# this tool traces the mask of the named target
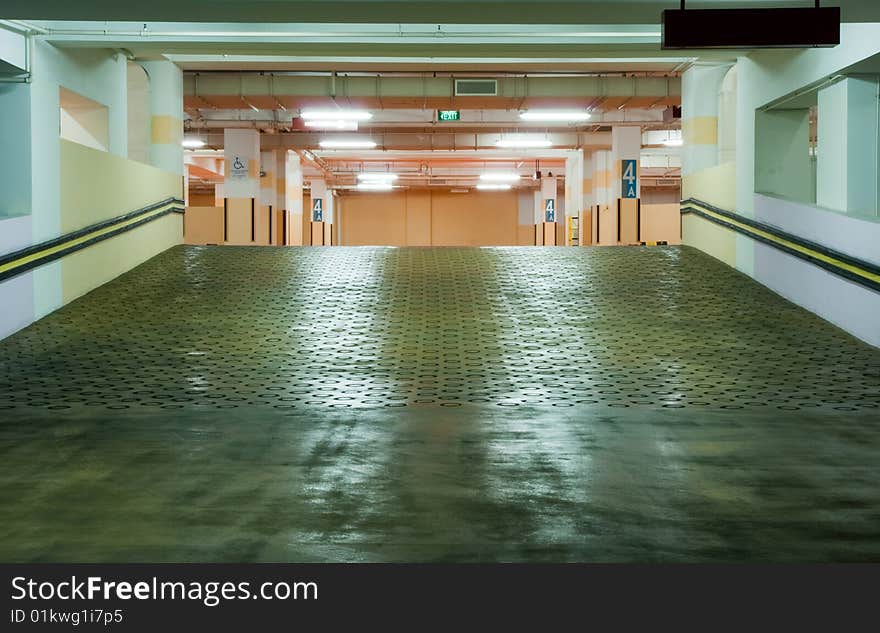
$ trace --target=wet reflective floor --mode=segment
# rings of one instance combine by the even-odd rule
[[[0,561],[521,561],[880,560],[880,353],[695,249],[683,248],[294,248],[176,247],[0,343]]]

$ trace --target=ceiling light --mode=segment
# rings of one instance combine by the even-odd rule
[[[480,175],[480,180],[488,182],[512,182],[520,180],[520,175],[515,173],[497,172],[488,172]]]
[[[398,178],[397,174],[380,172],[368,172],[364,173],[358,173],[357,176],[358,180],[373,182],[388,182],[396,180]]]
[[[182,141],[182,147],[186,148],[195,149],[204,147],[207,144],[203,140],[196,138],[184,138]]]
[[[356,131],[358,128],[358,124],[356,121],[336,120],[306,120],[303,122],[304,126],[317,129],[330,130]]]
[[[527,121],[573,122],[590,120],[590,113],[585,111],[567,111],[532,110],[520,113],[520,119]]]
[[[326,149],[370,149],[375,148],[377,144],[373,141],[367,140],[340,140],[323,140],[319,142],[320,147]]]
[[[357,190],[370,191],[389,191],[393,189],[392,183],[388,182],[362,182],[357,185]]]
[[[300,116],[305,120],[333,120],[356,121],[364,121],[372,118],[372,113],[364,110],[352,110],[336,109],[334,110],[303,110]]]
[[[475,187],[480,190],[493,190],[495,191],[508,190],[512,189],[510,184],[479,184]]]
[[[552,143],[549,139],[532,137],[510,137],[506,138],[503,138],[496,143],[496,146],[500,148],[544,148],[551,147]]]
[[[668,147],[679,147],[683,146],[683,139],[679,138],[671,138],[664,141],[663,144]]]

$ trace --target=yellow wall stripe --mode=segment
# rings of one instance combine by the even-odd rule
[[[749,225],[695,203],[688,203],[702,213],[717,219],[727,224],[735,226],[744,233],[759,236],[765,240],[781,245],[788,249],[799,252],[811,258],[825,263],[878,284],[880,284],[880,275],[821,252],[811,249],[796,242],[785,239],[774,234]]]
[[[24,256],[6,263],[0,266],[0,274],[4,273],[21,266],[69,249],[106,234],[115,232],[122,228],[141,222],[167,212],[169,208],[178,206],[178,202],[170,201],[168,204],[144,214],[137,216],[85,234],[70,240]]]

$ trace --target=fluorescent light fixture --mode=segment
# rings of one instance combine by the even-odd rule
[[[372,118],[372,113],[365,110],[354,110],[336,109],[334,110],[303,110],[300,116],[305,120],[333,120],[356,121],[364,121]]]
[[[679,138],[671,138],[664,141],[663,144],[668,147],[679,147],[683,146],[683,139]]]
[[[358,124],[356,121],[336,120],[306,120],[302,123],[307,127],[325,130],[332,130],[355,131],[358,129]]]
[[[567,111],[545,110],[531,110],[520,113],[520,119],[527,121],[567,122],[572,122],[585,121],[590,119],[590,113],[585,111]]]
[[[324,149],[371,149],[376,147],[377,145],[374,141],[368,140],[355,140],[333,139],[319,141],[320,147]]]
[[[389,191],[393,189],[392,183],[388,182],[362,182],[357,185],[357,190],[368,191]]]
[[[396,180],[398,178],[397,174],[380,172],[366,172],[357,174],[357,180],[369,182],[388,182]]]
[[[203,140],[196,138],[184,138],[182,141],[182,147],[192,149],[196,149],[204,147],[207,144]]]
[[[496,143],[496,146],[500,148],[544,148],[551,147],[552,143],[549,139],[536,137],[511,137],[503,138]]]
[[[483,184],[481,183],[476,186],[477,189],[482,190],[490,190],[495,191],[508,190],[512,189],[510,184]]]
[[[480,180],[487,182],[513,182],[517,181],[521,178],[520,174],[503,172],[488,172],[480,175]]]

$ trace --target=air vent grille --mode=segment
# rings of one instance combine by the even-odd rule
[[[497,96],[497,80],[493,79],[455,79],[455,96]]]

